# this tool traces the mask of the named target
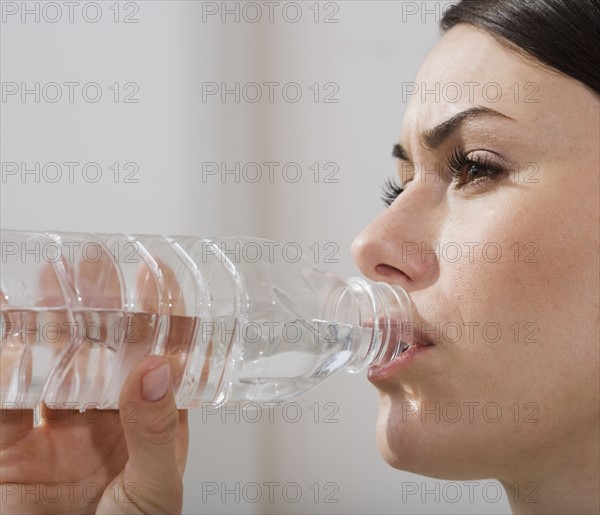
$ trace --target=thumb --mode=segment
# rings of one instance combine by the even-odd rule
[[[121,390],[119,401],[120,416],[126,441],[129,458],[122,475],[123,487],[126,492],[132,493],[138,509],[143,513],[153,513],[163,511],[167,513],[179,513],[182,508],[183,489],[180,468],[177,462],[177,441],[179,417],[172,386],[170,368],[165,358],[158,356],[150,356],[135,366],[130,373]]]

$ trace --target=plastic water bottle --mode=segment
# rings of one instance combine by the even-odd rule
[[[188,408],[207,403],[218,405],[230,401],[279,401],[297,397],[341,369],[356,373],[370,365],[386,363],[406,348],[404,333],[411,321],[412,306],[407,293],[399,287],[358,278],[345,281],[331,273],[318,270],[298,246],[251,238],[206,238],[174,236],[1,231],[2,270],[0,275],[1,333],[1,402],[21,409],[32,408],[42,401],[50,406],[74,409],[116,409],[121,385],[132,367],[148,354],[167,356],[178,407]]]

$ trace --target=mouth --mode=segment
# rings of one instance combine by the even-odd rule
[[[436,345],[424,332],[420,330],[416,324],[412,324],[407,328],[403,328],[400,337],[400,344],[388,349],[384,357],[381,362],[370,367],[368,373],[368,378],[373,384],[396,378],[402,374],[410,365],[416,365],[416,362],[421,360],[424,356],[429,355]]]
[[[423,336],[421,332],[418,335],[408,341],[401,341],[401,343],[398,347],[398,350],[395,354],[390,361],[390,363],[408,353],[410,353],[423,349],[436,346],[433,342]]]

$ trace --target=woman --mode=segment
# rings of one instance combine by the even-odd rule
[[[400,139],[393,152],[399,160],[399,180],[386,185],[385,198],[389,207],[356,238],[353,251],[362,272],[371,279],[398,284],[410,292],[431,345],[387,371],[369,374],[379,393],[378,445],[387,462],[394,467],[433,477],[460,480],[496,477],[505,487],[514,513],[599,513],[600,458],[599,361],[600,44],[600,2],[593,0],[502,0],[463,2],[447,11],[441,24],[445,34],[421,66],[406,113]]]
[[[447,11],[441,25],[446,32],[424,63],[410,92],[410,101],[395,156],[399,158],[399,180],[388,184],[384,195],[389,207],[358,236],[352,249],[363,274],[373,279],[401,285],[410,292],[417,310],[417,322],[429,345],[416,347],[386,369],[370,371],[370,378],[380,392],[378,440],[383,457],[394,467],[434,477],[462,480],[496,477],[506,486],[514,512],[597,513],[599,474],[598,313],[600,96],[600,3],[596,0],[478,0],[461,3]],[[120,395],[121,417],[74,414],[32,431],[31,422],[22,412],[3,412],[1,438],[3,511],[127,513],[179,512],[182,505],[182,478],[187,447],[186,412],[178,414],[169,384],[169,372],[161,357],[151,357],[139,364],[131,373]],[[73,492],[54,502],[54,483]],[[133,404],[139,407],[133,418],[127,408]]]

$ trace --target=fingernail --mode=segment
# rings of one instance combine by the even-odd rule
[[[158,401],[164,397],[170,385],[170,376],[169,365],[165,363],[165,364],[151,370],[145,374],[142,379],[142,395],[145,400],[152,402]]]

